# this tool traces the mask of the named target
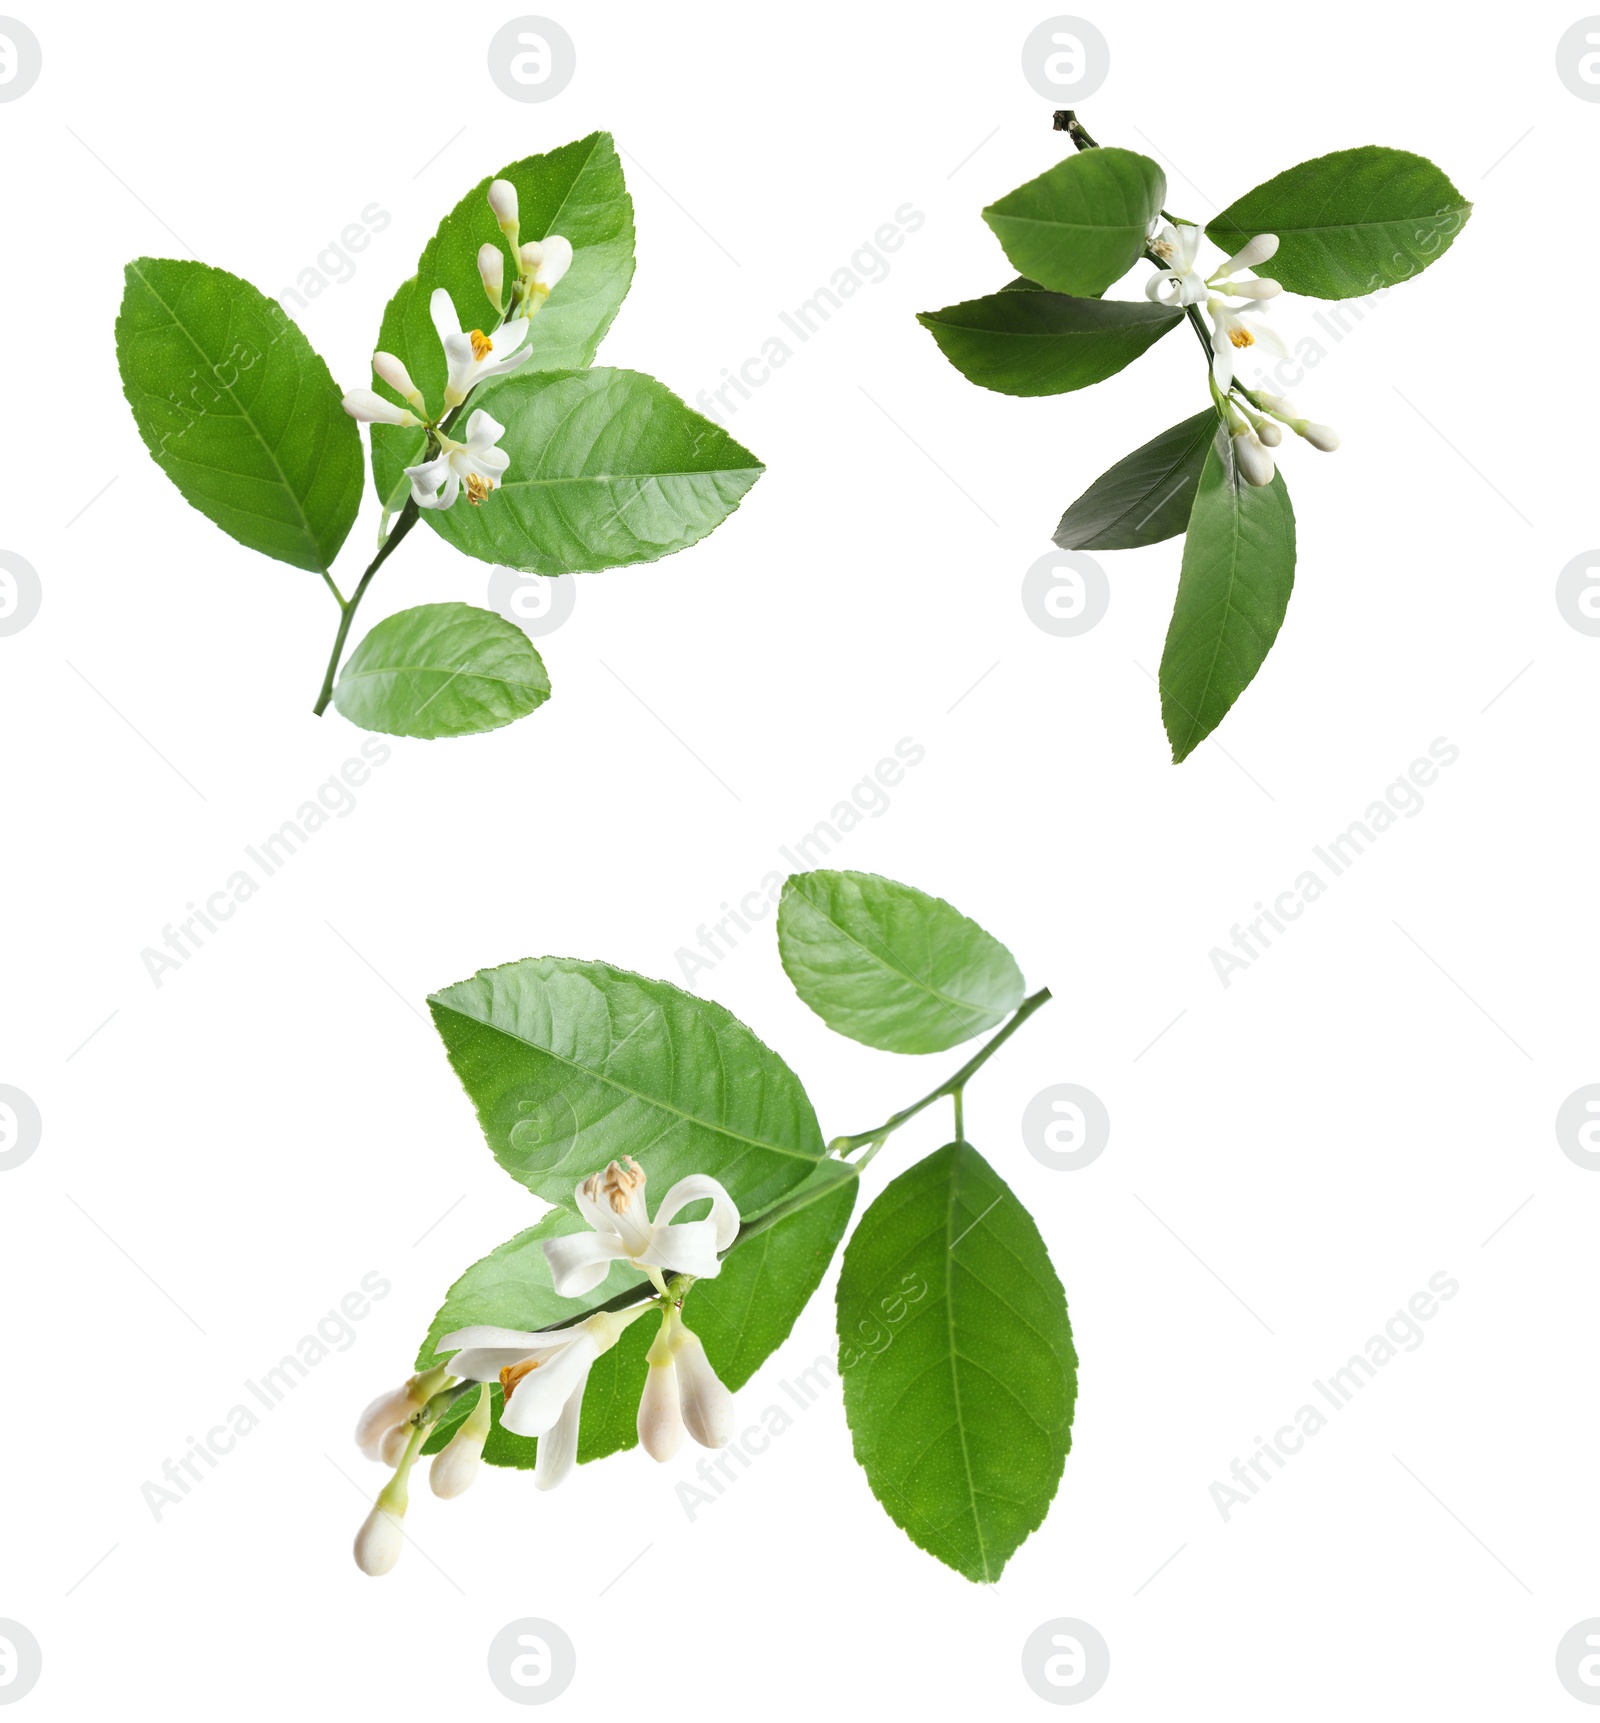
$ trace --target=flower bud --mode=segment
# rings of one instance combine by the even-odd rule
[[[1232,444],[1238,469],[1247,482],[1254,486],[1263,487],[1270,484],[1274,476],[1274,464],[1272,458],[1252,429],[1247,427],[1233,435]]]
[[[700,1338],[681,1324],[680,1320],[674,1346],[674,1359],[683,1423],[696,1442],[711,1449],[726,1446],[732,1436],[734,1397],[716,1375],[707,1358]]]
[[[421,409],[424,403],[423,395],[412,380],[404,363],[397,356],[380,350],[373,355],[372,368],[376,375],[398,393],[411,405]]]
[[[1252,238],[1224,264],[1217,274],[1228,274],[1239,269],[1252,268],[1274,256],[1280,246],[1277,235],[1263,234]]]
[[[1299,416],[1294,405],[1289,399],[1264,391],[1256,390],[1253,397],[1267,410],[1287,420],[1292,420]]]
[[[1251,415],[1251,423],[1261,443],[1270,449],[1276,447],[1281,443],[1282,435],[1280,427],[1271,420]]]
[[[362,1572],[374,1577],[386,1574],[394,1568],[403,1549],[404,1537],[401,1517],[387,1509],[380,1498],[359,1530],[354,1545],[355,1560]],[[400,1515],[405,1511],[403,1501],[400,1506]]]
[[[479,1391],[475,1405],[444,1448],[434,1457],[429,1474],[430,1487],[436,1496],[447,1499],[461,1495],[475,1480],[480,1469],[483,1450],[491,1424],[491,1399],[489,1386],[484,1385]]]
[[[490,302],[497,310],[501,309],[503,289],[503,254],[497,246],[486,243],[479,248],[478,265],[481,279]]]
[[[488,189],[488,202],[503,232],[513,235],[518,225],[518,199],[515,186],[507,179],[495,179]]]
[[[534,273],[534,284],[548,292],[554,288],[568,271],[573,260],[573,247],[568,240],[558,234],[550,234],[540,244],[540,255]]]
[[[363,388],[347,391],[342,400],[342,406],[347,413],[360,422],[381,423],[404,426],[415,426],[421,422],[407,409],[402,408],[378,395],[375,391]]]
[[[424,1402],[426,1396],[418,1397],[418,1379],[414,1377],[403,1384],[375,1398],[359,1418],[355,1434],[357,1445],[368,1459],[380,1459],[384,1440],[395,1427],[402,1427]]]
[[[1333,452],[1340,447],[1340,438],[1337,432],[1330,427],[1320,424],[1303,421],[1295,427],[1301,436],[1315,448],[1324,452]]]
[[[1281,283],[1271,278],[1257,278],[1257,279],[1229,282],[1226,289],[1230,296],[1261,300],[1277,297],[1282,291]]]
[[[392,1467],[398,1466],[409,1442],[412,1428],[409,1422],[403,1422],[390,1428],[382,1437],[379,1447],[379,1457],[383,1464]]]
[[[637,1431],[641,1445],[653,1460],[663,1463],[670,1460],[680,1448],[684,1430],[678,1378],[673,1357],[677,1335],[676,1313],[670,1309],[664,1314],[660,1329],[647,1354],[648,1372],[637,1415]]]

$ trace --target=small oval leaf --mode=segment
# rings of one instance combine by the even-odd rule
[[[537,709],[550,695],[550,685],[540,655],[523,632],[493,612],[456,602],[418,606],[395,614],[374,627],[343,666],[333,697],[342,716],[368,730],[426,739],[478,733],[501,727]]]
[[[821,870],[789,877],[779,902],[778,933],[781,960],[800,997],[834,1030],[871,1047],[903,1053],[928,1053],[947,1049],[993,1026],[1022,1002],[1023,978],[1009,950],[944,900],[869,873]]]

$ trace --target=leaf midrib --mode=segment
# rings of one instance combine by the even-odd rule
[[[465,1021],[500,1034],[647,1105],[734,1142],[800,1159],[815,1165],[825,1157],[763,1140],[749,1137],[722,1124],[713,1123],[619,1081],[615,1078],[564,1056],[521,1035],[468,1013],[445,1001],[439,995],[430,995],[428,1003]]]

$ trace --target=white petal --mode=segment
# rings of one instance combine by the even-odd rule
[[[544,1240],[543,1248],[552,1276],[555,1291],[559,1296],[569,1298],[579,1297],[600,1285],[608,1276],[611,1264],[624,1256],[623,1248],[616,1237],[590,1232]]]
[[[479,363],[475,355],[470,335],[458,331],[445,336],[443,342],[448,372],[445,396],[446,408],[461,404],[469,392],[475,380]]]
[[[373,355],[372,368],[377,376],[410,402],[420,395],[405,365],[396,355],[381,350]]]
[[[1194,226],[1185,226],[1175,230],[1174,234],[1179,271],[1186,274],[1192,267],[1200,244],[1201,230]]]
[[[489,187],[487,196],[489,204],[498,221],[504,224],[515,224],[518,220],[518,198],[515,186],[505,179],[495,179]]]
[[[725,1446],[731,1438],[734,1418],[734,1397],[721,1382],[710,1365],[699,1337],[685,1327],[681,1329],[674,1356],[683,1420],[691,1436],[703,1446],[714,1448]]]
[[[609,1206],[589,1196],[584,1189],[588,1182],[586,1178],[579,1181],[574,1190],[574,1200],[579,1212],[592,1228],[601,1233],[616,1235]]]
[[[434,1457],[429,1475],[430,1487],[436,1496],[448,1499],[461,1495],[473,1483],[481,1467],[483,1447],[492,1421],[490,1390],[486,1386],[478,1390],[476,1402],[443,1450]]]
[[[377,1397],[366,1408],[358,1421],[355,1434],[356,1443],[365,1457],[376,1460],[380,1457],[381,1443],[390,1430],[410,1417],[422,1403],[413,1396],[410,1381]]]
[[[1157,303],[1168,303],[1167,295],[1170,287],[1179,284],[1179,278],[1173,270],[1162,270],[1153,274],[1146,280],[1144,289],[1147,299]]]
[[[430,315],[442,344],[451,334],[461,334],[461,326],[449,293],[445,288],[438,288],[431,294],[429,303]]]
[[[1326,452],[1336,451],[1340,445],[1340,438],[1337,432],[1330,427],[1315,423],[1307,423],[1300,434],[1316,449]]]
[[[536,284],[549,290],[554,288],[569,270],[573,259],[573,249],[569,241],[559,235],[551,234],[542,241],[542,256],[535,275]]]
[[[1279,248],[1278,236],[1267,234],[1253,237],[1214,273],[1212,279],[1229,275],[1239,270],[1250,268],[1272,257]]]
[[[497,370],[510,367],[510,356],[521,347],[529,332],[529,326],[525,318],[519,318],[504,324],[491,333],[491,354],[486,361],[486,369],[491,366]]]
[[[484,1347],[520,1348],[518,1356],[529,1356],[551,1344],[553,1335],[546,1331],[521,1331],[490,1325],[475,1325],[447,1334],[437,1343],[436,1352]],[[462,1373],[452,1365],[452,1373]]]
[[[710,1198],[712,1203],[710,1218],[715,1225],[718,1249],[727,1249],[737,1236],[740,1220],[738,1209],[723,1185],[710,1175],[691,1175],[678,1181],[668,1190],[656,1211],[655,1224],[657,1230],[673,1220],[677,1213],[691,1202]]]
[[[657,1223],[648,1246],[633,1259],[640,1264],[693,1275],[697,1278],[714,1278],[722,1266],[718,1253],[718,1235],[715,1219],[667,1225]]]
[[[498,442],[505,433],[505,427],[492,418],[488,412],[481,408],[474,411],[467,422],[465,436],[467,449],[476,454]]]
[[[433,460],[403,470],[411,482],[413,499],[423,508],[442,506],[438,493],[441,486],[454,479],[454,475],[450,470],[448,454],[441,454]]]
[[[497,447],[487,446],[469,454],[468,458],[476,470],[485,475],[497,479],[509,468],[511,461],[509,454]]]
[[[1259,322],[1252,322],[1249,327],[1257,342],[1268,351],[1279,357],[1289,357],[1289,350],[1281,337],[1271,325]]]
[[[515,1383],[502,1412],[502,1426],[518,1435],[540,1437],[556,1423],[569,1396],[580,1389],[599,1350],[593,1337],[580,1327],[572,1330],[573,1340]]]
[[[581,1403],[588,1367],[586,1363],[583,1374],[562,1409],[558,1420],[540,1436],[533,1480],[535,1487],[545,1491],[557,1487],[570,1472],[575,1462],[581,1412]]]
[[[1271,483],[1274,473],[1274,465],[1271,457],[1252,430],[1247,429],[1233,436],[1233,448],[1240,473],[1252,486],[1262,487]]]

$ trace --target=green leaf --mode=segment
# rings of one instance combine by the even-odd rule
[[[803,1182],[825,1152],[812,1105],[790,1067],[721,1006],[604,963],[545,956],[486,970],[429,998],[434,1020],[496,1158],[511,1175],[546,1200],[571,1209],[575,1183],[622,1155],[634,1155],[645,1169],[656,1197],[689,1173],[708,1173],[722,1181],[744,1216],[758,1214]]]
[[[345,663],[334,691],[334,702],[343,716],[367,730],[426,739],[477,733],[499,728],[533,711],[549,697],[550,685],[541,657],[522,630],[492,612],[457,602],[421,605],[392,615],[375,626]]]
[[[950,362],[976,385],[1023,397],[1056,394],[1088,387],[1118,372],[1184,319],[1181,311],[1156,304],[1079,298],[1011,286],[998,293],[921,315],[917,319],[929,330]]]
[[[491,329],[497,316],[484,291],[476,262],[480,247],[487,242],[502,251],[507,286],[516,276],[508,246],[486,201],[491,179],[505,178],[517,187],[522,240],[561,234],[574,246],[573,264],[534,319],[528,338],[531,356],[524,364],[540,369],[575,369],[589,365],[628,291],[634,270],[633,208],[613,139],[598,131],[578,141],[515,162],[477,184],[446,217],[422,253],[416,275],[401,285],[385,309],[376,348],[399,356],[435,413],[440,409],[446,377],[445,359],[428,307],[433,290],[445,288],[464,327]],[[380,497],[390,500],[400,483],[400,469],[419,460],[425,439],[421,430],[373,426],[374,480]],[[374,378],[372,387],[399,400]]]
[[[146,448],[189,503],[243,545],[300,568],[327,572],[352,525],[360,503],[363,463],[359,436],[327,366],[281,308],[239,277],[198,262],[145,257],[128,264],[114,339],[123,388]]]
[[[1077,1365],[1064,1293],[1034,1221],[1003,1180],[968,1143],[941,1148],[893,1181],[865,1213],[845,1249],[837,1296],[844,1406],[858,1460],[879,1503],[915,1544],[974,1582],[994,1581],[1025,1538],[1042,1523],[1070,1451]],[[880,1347],[865,1336],[880,1332],[888,1337]],[[896,1306],[911,1308],[895,1321]]]
[[[600,368],[584,371],[514,372],[474,392],[469,407],[482,406],[506,428],[500,446],[512,459],[506,474],[482,505],[423,511],[423,519],[457,549],[478,559],[552,575],[656,560],[703,539],[730,514],[764,469],[758,460],[717,425],[692,410],[662,384],[638,371]]]
[[[1150,223],[1159,213],[1167,192],[1164,173],[1157,164],[1136,152],[1108,146],[1073,154],[982,211],[1013,266],[1043,287],[1064,294],[1094,297],[1121,278],[1143,255]]]
[[[1189,522],[1175,607],[1159,671],[1163,719],[1177,764],[1214,730],[1258,671],[1281,626],[1293,586],[1295,558],[1295,515],[1280,471],[1266,487],[1250,486],[1236,471],[1230,443],[1220,430],[1207,456]]]
[[[995,1025],[1023,1001],[1023,978],[1009,950],[942,899],[871,873],[820,870],[788,877],[779,904],[778,935],[781,962],[802,1000],[834,1030],[871,1047],[905,1054],[943,1051]]]
[[[1105,471],[1065,512],[1053,538],[1057,545],[1070,550],[1102,550],[1131,548],[1155,543],[1185,532],[1202,470],[1219,422],[1215,409],[1207,409],[1164,432]]]
[[[1433,162],[1409,152],[1376,145],[1335,152],[1298,164],[1249,191],[1207,224],[1207,236],[1226,251],[1236,251],[1257,234],[1276,233],[1281,246],[1267,268],[1286,290],[1331,300],[1367,294],[1413,277],[1445,252],[1468,219],[1472,206]]]
[[[824,1275],[851,1216],[857,1184],[855,1167],[827,1160],[784,1205],[782,1218],[733,1246],[715,1280],[695,1282],[685,1306],[687,1319],[701,1338],[713,1367],[730,1390],[740,1389],[787,1336]],[[529,1329],[587,1312],[639,1281],[620,1265],[595,1292],[582,1301],[558,1299],[552,1290],[540,1240],[581,1229],[580,1217],[558,1210],[472,1267],[451,1289],[418,1356],[417,1369],[431,1365],[439,1336],[478,1323]],[[654,1316],[641,1317],[591,1371],[582,1406],[578,1459],[584,1463],[635,1446],[638,1403],[646,1373],[645,1356],[658,1324]],[[535,1463],[536,1443],[499,1428],[500,1392],[495,1388],[494,1426],[484,1457],[492,1464],[526,1467]],[[474,1402],[470,1393],[457,1403],[424,1445],[428,1454],[441,1448]]]

